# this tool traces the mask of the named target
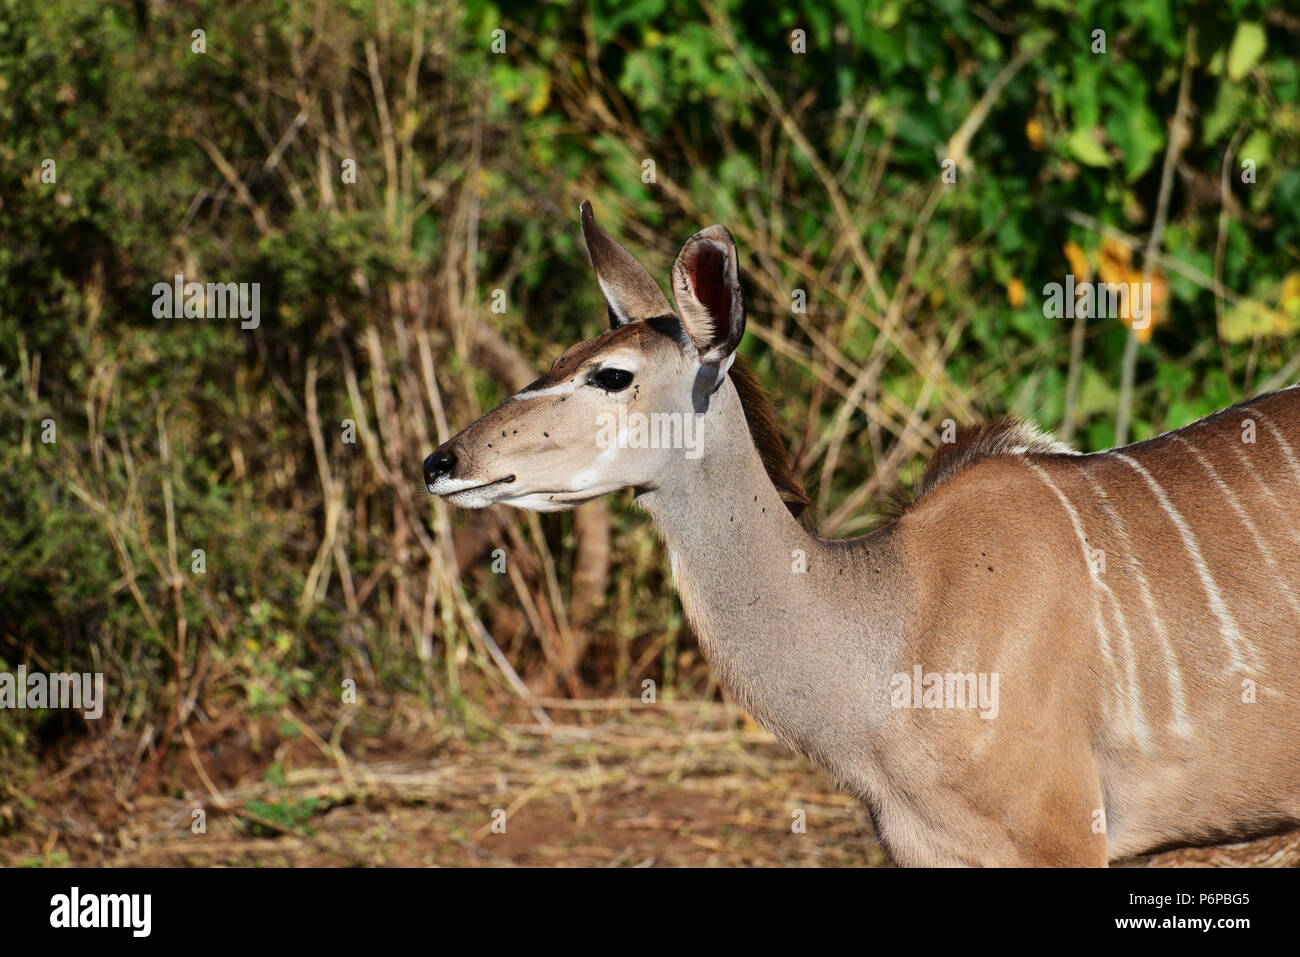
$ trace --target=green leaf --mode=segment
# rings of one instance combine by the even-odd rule
[[[1126,182],[1133,182],[1144,174],[1165,144],[1165,129],[1158,117],[1143,102],[1131,102],[1126,110],[1113,112],[1108,118],[1106,128],[1109,137],[1121,151]]]
[[[1203,138],[1208,143],[1216,143],[1227,135],[1246,115],[1249,103],[1241,87],[1221,82],[1218,89],[1214,106],[1206,115],[1203,124]]]
[[[1081,127],[1075,129],[1068,137],[1066,143],[1074,157],[1086,165],[1094,167],[1105,168],[1110,167],[1112,162],[1110,156],[1097,141],[1091,129]]]
[[[1241,80],[1261,58],[1267,46],[1266,34],[1261,24],[1253,22],[1243,22],[1239,24],[1228,52],[1227,65],[1229,77],[1235,81]]]
[[[1260,301],[1249,299],[1243,299],[1231,307],[1224,316],[1222,333],[1225,341],[1231,343],[1249,341],[1258,335],[1263,336],[1273,335],[1283,331],[1278,320],[1286,318]]]
[[[1091,366],[1084,366],[1076,407],[1076,416],[1085,417],[1097,413],[1113,411],[1118,400],[1118,392],[1108,379]]]
[[[1270,135],[1264,129],[1257,129],[1247,138],[1238,151],[1239,160],[1249,159],[1254,160],[1258,167],[1270,162],[1273,158],[1271,139]]]

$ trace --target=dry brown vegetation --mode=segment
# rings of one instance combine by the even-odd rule
[[[1240,212],[1210,143],[1162,144],[1142,178],[1095,171],[1068,153],[1071,96],[1094,81],[1054,67],[1073,22],[1047,4],[1019,22],[919,15],[910,28],[934,50],[929,68],[890,62],[883,28],[824,30],[814,57],[790,59],[786,24],[723,4],[670,4],[641,24],[603,6],[577,17],[551,5],[503,16],[480,2],[297,2],[271,14],[222,3],[75,5],[13,5],[13,34],[0,45],[17,99],[4,130],[4,159],[60,158],[60,184],[4,172],[0,408],[5,424],[0,643],[3,664],[109,672],[109,716],[88,729],[59,714],[0,722],[0,862],[13,863],[882,864],[864,811],[722,701],[681,618],[662,548],[623,496],[547,518],[500,509],[465,516],[423,496],[418,467],[431,450],[604,321],[578,235],[576,208],[590,197],[605,225],[663,277],[681,240],[708,222],[725,221],[743,251],[751,361],[778,398],[783,428],[829,535],[850,535],[874,523],[884,491],[916,474],[943,422],[1009,411],[1038,414],[1085,445],[1107,432],[1116,412],[1110,387],[1130,338],[1115,324],[1051,325],[1009,295],[1064,270],[1063,241],[1139,251],[1177,287],[1160,353],[1144,353],[1131,396],[1139,435],[1295,373],[1276,337],[1261,332],[1232,350],[1211,318],[1245,299],[1246,266],[1271,310],[1290,252],[1264,256],[1267,210],[1247,219],[1254,248],[1172,184],[1178,175]],[[148,290],[175,275],[263,283],[262,326],[153,322]],[[1127,72],[1162,77],[1149,102],[1179,101],[1179,79],[1145,67],[1169,58],[1134,10]],[[1285,89],[1285,57],[1271,55],[1248,78],[1235,137]],[[657,708],[604,706],[638,694],[647,678],[659,689]],[[961,189],[936,179],[936,150],[958,161]],[[1170,217],[1183,248],[1162,251],[1152,220]],[[480,833],[495,806],[512,811],[507,835]],[[337,701],[341,680],[355,679],[363,705],[351,713]],[[509,55],[487,56],[489,29],[507,30]],[[858,81],[840,85],[827,64],[859,62]],[[188,49],[194,21],[208,29],[203,59]],[[790,834],[792,808],[808,810],[808,834]],[[195,806],[208,810],[206,836],[187,830]],[[36,439],[45,418],[59,422],[57,446]],[[206,549],[207,572],[192,572],[191,549]],[[505,575],[490,571],[494,549],[508,555]],[[507,291],[507,312],[491,311],[494,290]]]

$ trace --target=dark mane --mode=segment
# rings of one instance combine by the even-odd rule
[[[1004,417],[985,423],[970,424],[957,427],[950,441],[941,442],[929,461],[920,481],[911,493],[897,487],[886,493],[878,527],[891,524],[912,506],[957,474],[979,461],[996,456],[1027,454],[1075,454],[1071,449],[1027,421],[1013,417]],[[816,531],[815,513],[810,498],[796,474],[782,438],[776,413],[762,386],[745,359],[737,354],[729,374],[740,398],[752,438],[769,476],[792,515],[811,531]]]
[[[815,530],[815,513],[811,507],[811,500],[794,471],[790,457],[781,436],[780,427],[774,408],[744,357],[737,355],[728,373],[739,396],[753,441],[769,477],[793,516],[810,530]]]
[[[887,493],[880,514],[878,527],[890,524],[900,518],[908,509],[954,476],[981,460],[1002,455],[1023,454],[1076,454],[1073,450],[1027,421],[1014,417],[1002,417],[986,423],[969,424],[957,427],[952,440],[941,442],[931,457],[920,480],[910,494],[905,488],[895,487]]]
[[[929,461],[915,495],[915,500],[919,500],[956,474],[980,460],[1001,455],[1024,454],[1053,454],[1070,453],[1070,449],[1033,425],[1019,418],[1005,417],[990,422],[960,426],[955,431],[954,441],[941,443]]]

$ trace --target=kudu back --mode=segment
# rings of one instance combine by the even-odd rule
[[[935,454],[912,502],[887,525],[854,540],[824,540],[809,527],[807,497],[791,469],[771,406],[735,354],[746,324],[736,249],[728,230],[714,225],[687,240],[671,271],[675,310],[647,271],[598,226],[585,202],[580,217],[596,275],[609,307],[610,330],[563,353],[548,373],[443,444],[423,464],[429,490],[462,508],[502,503],[539,511],[565,508],[629,487],[669,548],[676,588],[706,656],[726,687],[764,726],[826,770],[869,807],[881,842],[904,865],[1097,865],[1160,848],[1224,842],[1300,824],[1300,390],[1265,395],[1158,438],[1096,454],[1076,454],[1020,422],[1003,421],[963,430]]]

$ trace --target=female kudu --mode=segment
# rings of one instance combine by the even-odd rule
[[[885,849],[901,864],[1094,865],[1163,847],[1227,841],[1300,822],[1300,459],[1300,389],[1262,396],[1161,437],[1104,453],[1076,454],[1015,421],[968,429],[934,455],[915,498],[892,523],[858,539],[818,538],[802,515],[808,503],[780,440],[772,408],[735,354],[746,324],[736,250],[728,230],[714,225],[687,240],[671,270],[676,314],[651,276],[598,226],[584,203],[583,230],[611,320],[611,329],[566,351],[546,374],[441,446],[423,464],[429,490],[464,508],[503,503],[540,511],[566,508],[619,489],[632,488],[670,550],[676,587],[703,649],[728,689],[773,733],[820,765],[868,806]]]

